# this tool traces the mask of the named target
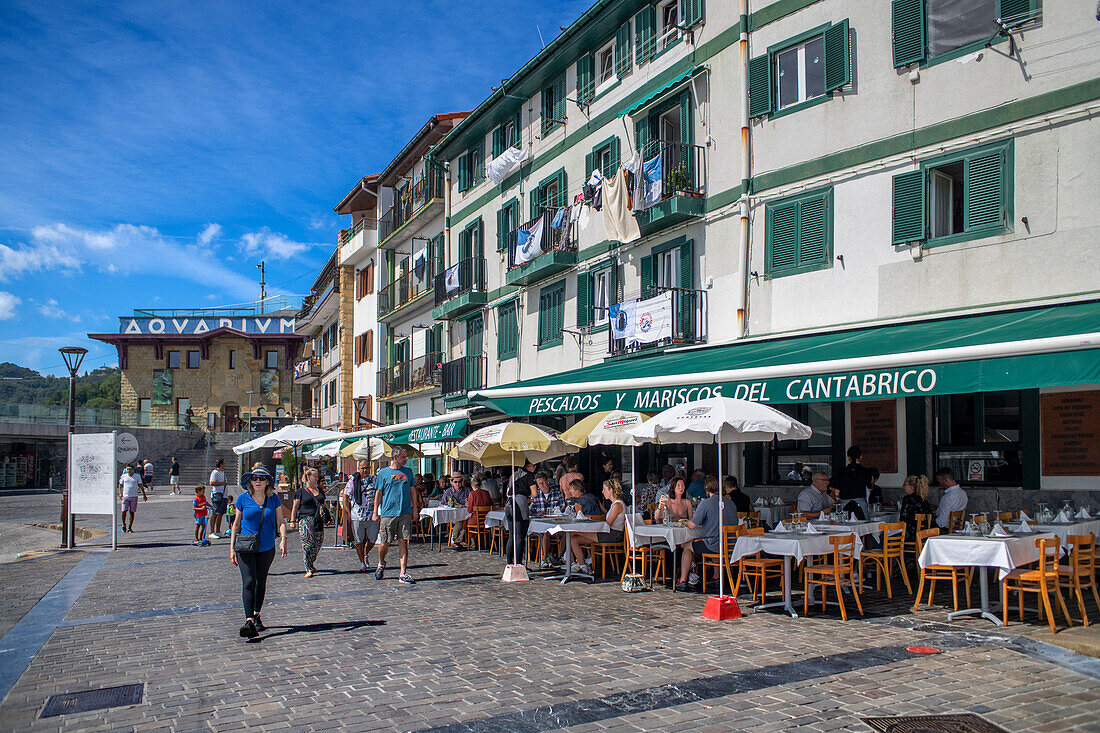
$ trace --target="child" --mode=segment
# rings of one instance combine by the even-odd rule
[[[205,488],[202,484],[195,487],[195,495],[193,501],[195,521],[195,539],[191,544],[197,546],[206,546],[210,544],[209,540],[205,538],[205,534],[208,508],[212,507],[204,495]]]
[[[228,526],[231,528],[233,524],[236,508],[234,504],[234,497],[230,494],[226,493],[225,497],[227,502],[227,509],[226,518],[228,522]],[[230,534],[228,531],[224,536],[228,538]]]

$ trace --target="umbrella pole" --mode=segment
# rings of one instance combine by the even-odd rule
[[[631,468],[632,472],[631,483],[632,502],[631,509],[632,514],[631,521],[635,520],[638,513],[638,508],[636,502],[636,486],[637,470],[635,460],[635,446],[631,445]],[[632,574],[637,575],[637,553],[635,547],[632,556]],[[634,541],[638,536],[634,533]]]
[[[728,549],[725,545],[725,527],[723,519],[724,498],[724,491],[722,451],[723,444],[719,439],[718,446],[719,469],[718,473],[719,489],[719,529],[720,533],[719,576],[720,587],[719,598],[725,597],[724,581],[726,573],[724,572],[726,564],[728,561]]]
[[[518,500],[515,483],[514,471],[514,451],[510,451],[510,463],[512,487],[513,497],[512,496],[513,508],[513,525],[512,529],[513,549],[513,565],[518,565],[518,543],[516,538],[518,526]]]

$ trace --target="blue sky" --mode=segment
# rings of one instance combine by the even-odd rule
[[[591,0],[565,0],[289,2],[56,2],[7,0],[0,4],[0,280],[0,359],[56,374],[64,372],[56,348],[73,343],[90,348],[86,368],[117,363],[115,349],[85,338],[86,333],[118,330],[118,317],[138,308],[189,308],[243,303],[258,297],[256,262],[266,260],[269,283],[276,292],[303,294],[334,245],[342,222],[331,209],[363,174],[380,171],[433,113],[472,109],[541,48],[539,29],[547,43],[591,5]]]

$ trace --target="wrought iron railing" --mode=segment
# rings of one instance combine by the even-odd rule
[[[293,373],[293,381],[305,380],[320,377],[322,372],[321,358],[317,357],[311,357],[300,360],[295,363]]]
[[[478,257],[472,257],[461,261],[437,274],[435,278],[435,305],[440,305],[450,299],[470,292],[485,292],[485,265],[484,258]]]
[[[435,199],[442,199],[444,195],[444,182],[443,171],[440,166],[429,163],[424,174],[405,189],[395,193],[395,202],[379,220],[379,240],[384,241],[395,231],[411,219],[423,208]]]
[[[434,287],[435,279],[441,268],[442,263],[439,258],[427,258],[416,266],[379,291],[378,307],[380,316],[384,316],[411,301],[427,293]]]
[[[378,373],[378,398],[385,398],[440,386],[441,380],[442,352],[432,352],[423,356],[381,368]]]
[[[698,197],[705,195],[706,185],[705,149],[701,146],[655,140],[647,143],[643,146],[643,156],[646,161],[652,161],[655,156],[660,155],[660,172],[662,184],[662,200],[679,195]]]
[[[376,229],[378,225],[377,219],[371,218],[363,218],[348,228],[339,232],[338,240],[341,245],[348,241],[358,233],[364,229]]]
[[[579,226],[578,221],[570,221],[568,207],[548,208],[543,214],[521,225],[507,235],[508,261],[508,270],[513,269],[522,265],[540,255],[554,250],[573,251],[577,249]],[[525,233],[523,243],[531,249],[520,252],[517,246],[521,239],[521,233]],[[537,226],[541,219],[541,237]]]
[[[485,386],[486,372],[486,357],[482,354],[465,356],[443,364],[442,383],[442,394],[447,395],[461,394],[474,389],[480,389]]]
[[[666,293],[671,293],[671,329],[660,329],[665,332],[655,339],[650,336],[655,332],[647,329],[660,328],[660,324],[649,323],[646,327],[639,323],[630,327],[634,334],[634,338],[616,338],[616,334],[622,332],[613,326],[608,330],[609,346],[609,355],[615,356],[632,352],[673,345],[683,345],[702,344],[707,342],[707,291],[677,288],[655,288],[653,293],[645,296],[645,300]],[[636,319],[640,320],[637,313],[637,305],[635,305]],[[644,300],[640,298],[633,303],[640,303]]]

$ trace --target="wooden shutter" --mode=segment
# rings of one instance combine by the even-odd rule
[[[684,26],[690,27],[703,21],[703,0],[680,0],[680,13]]]
[[[529,202],[530,214],[530,220],[533,220],[542,213],[542,200],[543,192],[541,186],[536,186],[531,190]]]
[[[610,145],[609,168],[610,172],[606,175],[613,175],[619,170],[621,152],[620,147],[620,142],[618,136],[617,136],[612,139]]]
[[[480,216],[472,230],[473,234],[476,238],[472,248],[474,257],[479,260],[484,259],[484,228],[483,221]]]
[[[798,220],[798,207],[796,202],[776,204],[767,209],[765,244],[765,269],[767,275],[797,266]]]
[[[1006,225],[1006,212],[1004,191],[1005,161],[1004,149],[982,152],[965,160],[964,197],[964,231]]]
[[[749,102],[749,117],[756,117],[770,114],[773,110],[770,59],[768,53],[763,55],[750,59],[748,66]]]
[[[470,156],[468,151],[460,156],[458,162],[458,188],[460,192],[466,191],[470,186],[469,163]]]
[[[649,5],[634,16],[636,43],[636,61],[639,65],[652,59],[656,51],[656,10],[654,6]]]
[[[1036,17],[1038,0],[998,0],[998,18],[1008,27],[1018,26]]]
[[[506,141],[508,146],[513,147],[520,147],[521,135],[521,118],[522,110],[517,110],[514,117],[513,126],[513,131],[510,139]]]
[[[679,287],[684,290],[694,290],[694,268],[693,241],[689,240],[679,246],[680,276]],[[693,336],[695,332],[695,296],[689,293],[681,293],[680,312],[680,322],[683,335],[688,336]]]
[[[485,166],[484,141],[482,140],[471,152],[472,157],[471,166],[471,185],[474,186],[479,184],[485,180]]]
[[[370,294],[374,292],[375,276],[375,262],[372,261],[368,264],[367,269],[368,274],[367,276],[366,293]]]
[[[364,336],[365,345],[364,343],[365,349],[364,360],[371,363],[374,359],[373,349],[374,343],[374,336],[373,329],[369,329]]]
[[[828,264],[829,257],[827,223],[828,219],[827,204],[827,196],[800,201],[799,210],[798,266],[814,264]]]
[[[586,104],[590,103],[594,95],[595,83],[595,62],[594,55],[590,53],[581,57],[577,62],[576,66],[577,84],[577,97],[579,103]]]
[[[620,26],[617,33],[615,52],[615,72],[618,77],[622,78],[631,72],[632,64],[632,41],[629,20]]]
[[[656,142],[653,128],[655,121],[655,117],[645,117],[635,122],[635,142],[636,150],[640,152],[645,159],[649,159],[659,150],[658,143]]]
[[[464,229],[459,233],[458,244],[460,262],[471,258],[470,238],[468,229]]]
[[[548,201],[547,205],[555,207],[560,207],[565,206],[568,194],[566,174],[564,168],[556,173],[557,185],[557,193],[552,201]]]
[[[588,272],[582,272],[577,275],[576,323],[579,328],[583,328],[589,326],[592,321],[592,274]]]
[[[497,211],[497,243],[496,252],[502,252],[505,248],[505,233],[507,208],[507,204],[506,206]]]
[[[585,176],[584,181],[587,183],[595,167],[595,159],[596,151],[594,150],[585,156]]]
[[[923,169],[894,175],[892,182],[892,244],[898,245],[925,240],[926,224],[926,196],[925,173]]]
[[[831,92],[851,83],[851,73],[849,39],[849,20],[845,19],[840,23],[831,25],[823,34],[824,60],[824,79],[826,92]]]
[[[649,255],[641,259],[640,266],[640,279],[641,287],[640,296],[642,300],[650,297],[654,294],[655,286],[655,264],[653,256]]]
[[[922,61],[925,57],[926,40],[925,35],[925,11],[924,0],[892,0],[892,28],[893,62],[895,68]]]
[[[680,139],[683,144],[690,145],[693,139],[693,125],[691,105],[691,95],[688,91],[681,95],[679,102],[680,110]],[[684,158],[689,158],[686,154]]]
[[[566,119],[566,105],[565,98],[566,94],[565,87],[565,75],[563,74],[558,80],[556,84],[557,91],[554,102],[553,118],[563,124]]]
[[[361,341],[360,337],[356,337],[353,342],[354,362],[357,366],[362,363],[361,352]]]
[[[492,145],[492,155],[494,159],[502,154],[506,148],[504,138],[505,128],[503,124],[493,130]]]

